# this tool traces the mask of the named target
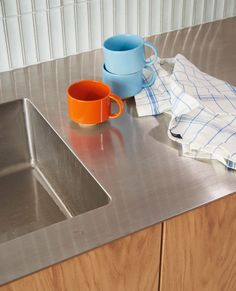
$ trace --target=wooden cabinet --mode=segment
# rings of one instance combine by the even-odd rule
[[[234,194],[182,215],[163,223],[163,242],[161,276],[160,285],[161,285],[161,291],[236,291],[236,195]]]
[[[169,220],[163,223],[138,232],[66,261],[1,287],[0,291],[121,291],[236,291],[236,194],[224,198]]]
[[[0,291],[98,291],[145,291],[149,291],[158,290],[159,267],[161,239],[161,229],[162,225],[157,225],[138,232],[91,251],[58,264],[8,284],[0,288]]]

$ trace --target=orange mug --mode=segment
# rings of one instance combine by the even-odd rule
[[[81,80],[69,86],[67,91],[68,97],[68,109],[70,118],[75,122],[81,124],[89,125],[101,123],[111,118],[117,118],[122,114],[123,110],[123,103],[121,99],[116,95],[112,93],[110,87],[106,84],[100,81],[92,80]],[[111,113],[111,100],[114,100],[118,105],[119,109],[117,113]]]

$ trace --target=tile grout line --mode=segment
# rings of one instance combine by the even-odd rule
[[[9,69],[13,69],[12,62],[10,46],[8,33],[6,20],[7,18],[5,17],[3,20],[4,34],[6,42],[6,46],[8,58],[8,65]],[[6,16],[5,7],[5,5],[3,1],[0,1],[0,4],[2,8],[2,14]]]
[[[38,40],[37,23],[35,22],[37,22],[36,18],[36,14],[34,12],[34,14],[32,13],[33,28],[34,34],[35,49],[36,51],[36,60],[38,64],[40,61],[39,45]],[[35,11],[35,0],[32,0],[31,3],[32,7],[32,11]]]
[[[74,17],[75,23],[74,21],[75,35],[76,49],[76,53],[80,52],[79,51],[79,46],[78,31],[78,16],[77,5],[75,2],[74,7]]]
[[[25,47],[23,34],[22,23],[22,19],[23,18],[19,17],[17,19],[19,29],[20,41],[21,47],[21,51],[23,66],[27,65],[26,64],[26,60]],[[19,16],[21,9],[20,11],[20,7],[19,0],[16,0],[17,13]]]
[[[91,5],[89,1],[87,1],[87,17],[88,33],[88,40],[89,50],[91,50],[93,46],[92,38],[93,35],[91,27],[91,9],[92,9]]]
[[[104,36],[104,5],[103,0],[100,0],[100,9],[101,25],[101,45],[103,44]]]
[[[47,19],[47,25],[48,37],[49,45],[50,55],[50,59],[52,59],[54,55],[53,50],[52,36],[51,23],[50,11],[49,0],[46,0],[46,5],[47,9],[46,13]]]
[[[62,34],[63,50],[63,56],[67,56],[67,46],[65,34],[65,24],[64,9],[63,5],[61,5],[60,10],[60,16],[61,24]],[[62,0],[60,0],[60,3],[62,3]]]

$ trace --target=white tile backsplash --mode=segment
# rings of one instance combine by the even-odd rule
[[[49,9],[49,0],[31,0],[33,5],[35,6],[35,10],[37,11],[46,10],[48,7]],[[6,1],[8,0],[4,0]]]
[[[121,33],[131,33],[146,36],[157,34],[216,20],[234,16],[236,15],[236,0],[0,0],[0,72],[53,59],[58,58],[101,47],[103,40],[111,35]]]
[[[126,4],[126,0],[121,0],[117,1],[113,1],[114,5],[113,15],[114,19],[114,23],[115,31],[116,34],[122,34],[126,32],[126,24],[127,20],[126,19],[127,11]]]
[[[23,40],[25,52],[25,60],[26,64],[32,64],[37,63],[36,48],[35,38],[34,33],[33,19],[32,14],[25,14],[20,17],[21,21],[22,29]]]
[[[194,25],[197,25],[205,22],[205,18],[204,20],[205,14],[205,0],[197,0],[197,1],[195,0],[194,7],[194,12],[195,10],[194,17]],[[221,1],[223,0],[219,0]],[[213,7],[212,8],[213,10]]]
[[[89,1],[88,4],[88,17],[89,37],[89,47],[92,49],[101,47],[102,41],[102,35],[101,8],[101,1]]]
[[[60,0],[49,0],[49,8],[51,8],[60,7],[61,5],[60,1],[61,2]]]
[[[52,49],[51,40],[51,36],[49,33],[49,29],[50,21],[48,21],[47,13],[48,12],[44,11],[42,12],[38,12],[35,14],[36,22],[36,30],[35,28],[36,34],[37,42],[39,58],[39,62],[49,60],[53,58],[52,53],[50,49],[50,46]]]
[[[3,2],[3,6],[2,4],[3,8],[4,6],[3,10],[6,17],[12,16],[16,16],[17,14],[17,1],[15,0],[6,0],[1,2]]]
[[[30,0],[19,0],[20,13],[23,14],[27,13],[31,13],[32,11],[32,1]]]
[[[215,19],[215,14],[214,16],[215,12],[215,0],[209,0],[206,2],[205,9],[205,19],[209,19],[209,21],[214,21]]]
[[[21,37],[20,32],[19,24],[17,15],[13,17],[10,17],[6,19],[7,36],[9,41],[10,55],[12,67],[13,69],[16,68],[24,66],[23,59],[23,46]]]
[[[173,13],[172,18],[172,22],[170,22],[172,26],[172,29],[175,30],[179,29],[182,25],[183,13],[183,8],[182,10],[184,0],[173,0],[172,3],[172,9]]]
[[[235,8],[236,4],[234,0],[225,0],[225,9],[224,13],[225,11],[225,16],[233,16],[235,11]]]
[[[127,34],[128,33],[134,34],[137,33],[138,23],[138,0],[128,0],[130,1],[126,1],[126,5],[127,13],[128,16],[126,20],[127,22],[126,26],[127,30]],[[113,27],[113,31],[115,31],[115,27]]]
[[[152,8],[150,13],[151,23],[151,28],[150,35],[157,34],[161,33],[163,30],[162,31],[163,23],[163,19],[162,8],[164,3],[163,0],[151,0],[151,6]]]
[[[162,31],[165,32],[172,30],[173,22],[173,17],[174,13],[173,8],[173,1],[171,0],[166,0],[164,1],[163,1],[161,13],[162,13]]]
[[[76,45],[76,36],[75,23],[74,6],[72,5],[68,6],[63,7],[64,26],[65,38],[65,45],[66,55],[70,55],[75,54],[77,50]]]
[[[215,18],[216,20],[224,18],[224,4],[225,6],[224,0],[215,0],[215,10],[214,15],[215,13]]]
[[[50,32],[49,30],[50,35],[51,33],[52,51],[52,58],[54,59],[62,57],[65,55],[64,48],[65,41],[63,38],[63,34],[62,15],[61,9],[62,8],[58,7],[57,8],[49,10]],[[55,27],[57,27],[57,29],[52,29]]]
[[[6,41],[4,29],[4,24],[3,20],[0,20],[0,39],[3,41],[0,41],[0,58],[1,70],[4,71],[8,70],[10,66],[10,65],[8,61],[7,43]]]
[[[114,1],[106,0],[102,0],[101,3],[101,10],[102,16],[101,18],[102,24],[103,38],[105,39],[113,35],[114,26],[113,19],[113,15]]]
[[[89,7],[88,3],[84,2],[84,3],[77,4],[75,7],[75,15],[77,32],[76,33],[77,51],[80,52],[90,50],[90,39],[91,41],[90,32],[91,23],[90,25]]]
[[[151,1],[139,1],[139,10],[138,8],[139,14],[139,27],[138,34],[143,35],[141,36],[146,36],[149,34],[150,28],[150,23],[151,19],[150,14],[150,7]]]
[[[182,27],[189,27],[193,25],[194,25],[194,15],[195,11],[194,10],[194,6],[195,0],[184,0],[183,3],[182,23]]]

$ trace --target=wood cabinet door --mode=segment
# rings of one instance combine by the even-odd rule
[[[236,291],[236,194],[226,197],[165,222],[163,225],[163,244],[161,276],[160,284],[161,286],[160,291]]]
[[[8,284],[4,286],[0,287],[0,291],[98,291],[157,291],[158,285],[160,258],[161,234],[161,224],[143,230],[98,248],[86,253],[63,262]]]

